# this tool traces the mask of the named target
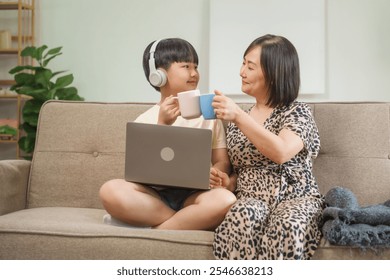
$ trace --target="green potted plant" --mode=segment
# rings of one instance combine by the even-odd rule
[[[32,97],[26,101],[22,111],[23,122],[20,127],[25,131],[25,136],[21,137],[18,143],[21,150],[27,154],[26,158],[31,159],[33,151],[34,151],[36,134],[38,118],[41,107],[47,100],[57,99],[58,100],[85,100],[78,95],[78,90],[74,87],[70,86],[74,79],[73,74],[60,75],[67,71],[54,72],[47,67],[50,61],[61,54],[62,47],[50,49],[45,45],[39,47],[29,46],[22,50],[21,57],[30,57],[32,62],[36,61],[38,65],[20,65],[13,68],[8,72],[14,76],[15,84],[10,88],[19,94]]]
[[[17,131],[15,128],[8,125],[0,125],[0,139],[13,139],[15,137],[16,139]]]

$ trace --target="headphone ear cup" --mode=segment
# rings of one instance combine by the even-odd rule
[[[165,85],[167,81],[167,76],[164,70],[158,69],[155,71],[150,73],[149,80],[152,85],[157,87],[161,87]]]

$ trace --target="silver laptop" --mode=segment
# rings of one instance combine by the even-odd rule
[[[209,189],[209,177],[211,157],[211,150],[212,134],[211,130],[207,129],[180,127],[173,126],[128,122],[126,129],[125,179],[127,181],[135,182],[149,185],[180,188],[184,188],[205,190]]]

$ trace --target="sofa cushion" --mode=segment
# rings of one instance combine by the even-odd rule
[[[382,248],[374,249],[364,249],[357,247],[345,246],[333,245],[329,243],[326,239],[322,238],[318,248],[315,253],[312,259],[315,260],[390,260],[390,249],[380,249]]]
[[[24,210],[0,216],[0,259],[138,259],[208,259],[213,258],[212,252],[213,232],[207,231],[176,231],[118,227],[104,224],[102,218],[106,211],[98,209],[73,208],[59,207],[45,207]]]
[[[100,209],[71,208],[61,207],[45,207],[24,210],[9,214],[0,216],[0,259],[99,259],[103,260],[116,259],[213,259],[212,246],[214,234],[209,231],[174,231],[119,227],[103,224],[102,218],[106,212]],[[313,258],[314,259],[390,259],[390,250],[381,251],[363,250],[346,246],[335,246],[323,239]]]
[[[42,107],[39,120],[39,126],[33,159],[30,180],[30,189],[28,197],[28,207],[52,207],[56,206],[102,208],[98,195],[100,186],[109,179],[124,177],[124,163],[125,129],[126,123],[135,119],[140,114],[152,105],[142,104],[111,103],[109,106],[105,103],[57,101],[49,101]]]

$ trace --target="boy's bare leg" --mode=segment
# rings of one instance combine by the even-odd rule
[[[222,188],[214,189],[208,191],[203,191],[197,192],[188,197],[184,204],[183,208],[164,222],[155,227],[157,229],[174,229],[189,230],[193,229],[200,230],[214,230],[223,220],[227,212],[237,199],[232,192]]]
[[[100,197],[105,208],[108,213],[115,218],[134,226],[153,226],[158,225],[167,220],[175,214],[175,211],[168,206],[161,200],[159,195],[152,189],[143,185],[126,181],[121,179],[107,181],[100,189]]]

